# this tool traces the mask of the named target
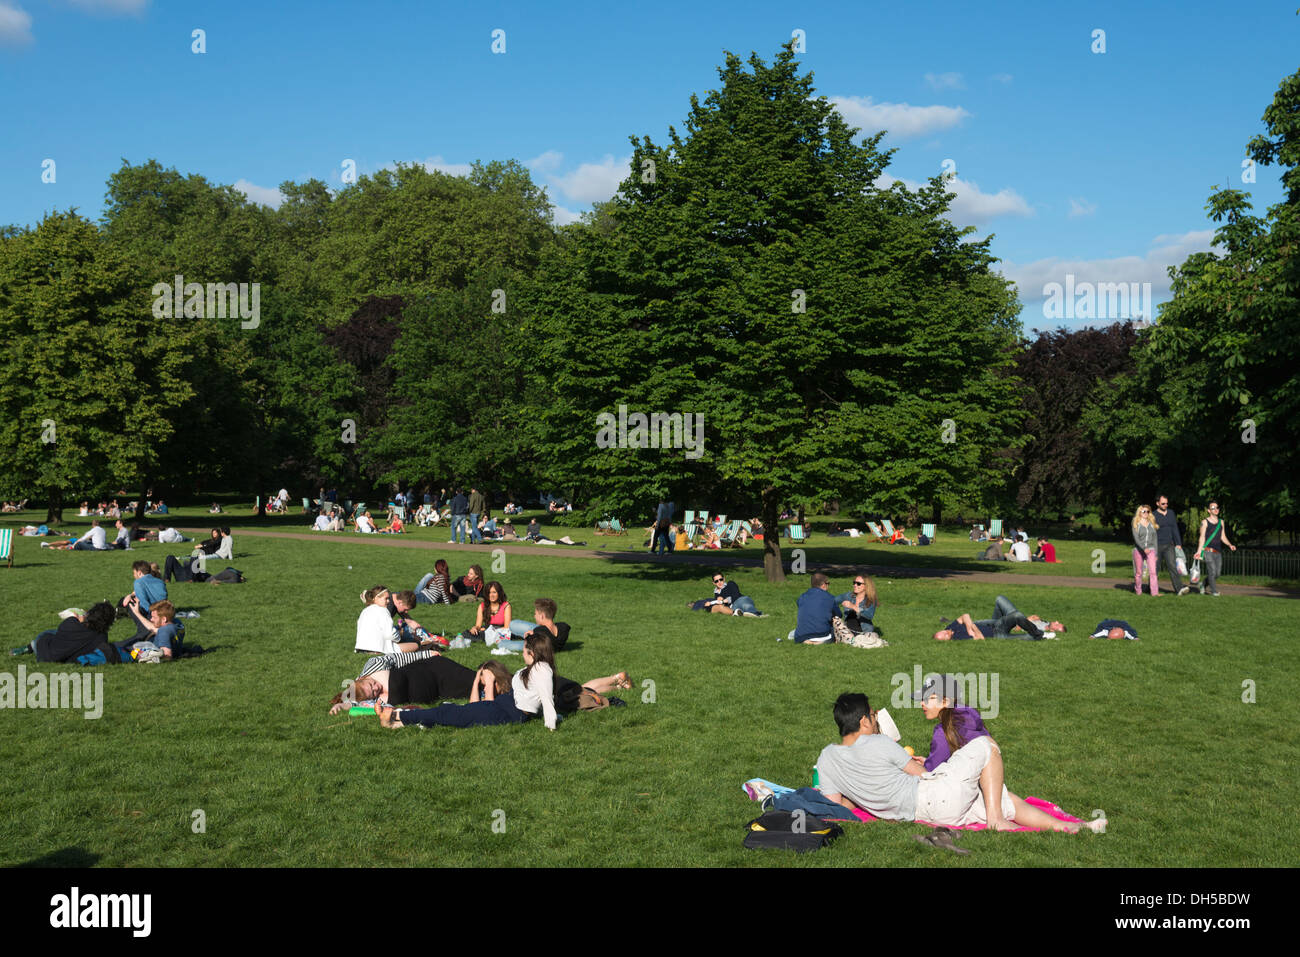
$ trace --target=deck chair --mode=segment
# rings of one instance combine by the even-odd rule
[[[989,535],[994,538],[1002,536],[1002,519],[990,519],[989,530]]]
[[[737,520],[727,525],[719,534],[720,543],[722,547],[739,547],[735,540],[740,528],[741,522]]]
[[[696,523],[696,518],[695,520],[696,512],[693,510],[686,510],[685,512],[684,525],[692,525]]]
[[[628,535],[627,531],[618,519],[611,519],[610,526],[611,530],[610,535]]]
[[[936,525],[932,523],[930,524],[922,524],[921,529],[922,535],[925,535],[933,544],[936,534]]]
[[[868,521],[867,525],[871,535],[874,537],[877,542],[884,543],[888,543],[880,528],[876,523]]]
[[[392,506],[392,511],[395,516],[396,517],[404,522],[406,521],[406,510],[404,506]]]
[[[727,516],[724,514],[720,514],[718,517],[720,524],[725,527],[727,523]]]
[[[803,525],[791,525],[787,527],[787,532],[792,544],[799,544],[804,543],[807,539]]]
[[[884,534],[887,538],[892,538],[895,533],[895,530],[890,520],[882,520],[881,524]]]
[[[8,567],[12,568],[13,564],[13,529],[0,529],[0,560],[5,561]]]
[[[611,534],[611,521],[598,521],[594,529],[594,535],[606,535]]]
[[[699,526],[693,523],[689,523],[682,526],[687,539],[687,544],[689,548],[694,548],[696,544],[696,539],[699,533]]]
[[[304,515],[308,515],[312,513],[311,502],[308,497],[302,497],[302,511]]]
[[[260,509],[260,496],[255,497],[255,502],[252,511],[256,514]]]

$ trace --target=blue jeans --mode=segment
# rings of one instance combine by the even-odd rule
[[[742,596],[732,603],[733,612],[739,612],[743,614],[747,612],[755,615],[759,614],[753,601],[749,596]]]
[[[81,541],[78,541],[73,547],[74,550],[95,550],[95,547],[92,541],[88,540]]]
[[[510,626],[510,630],[512,638],[521,639],[530,631],[536,628],[536,624],[530,621],[512,618]]]
[[[998,596],[995,602],[995,618],[975,622],[981,632],[992,631],[993,638],[1015,638],[1023,640],[1042,640],[1044,631],[1018,611],[1011,601],[1004,596]],[[1023,636],[1012,634],[1012,629],[1017,626],[1021,627],[1027,634]]]
[[[482,535],[478,527],[480,513],[474,513],[470,512],[469,517],[470,542],[475,543],[482,543]]]
[[[515,707],[513,693],[508,691],[490,701],[474,702],[463,705],[447,704],[428,709],[400,709],[401,719],[404,725],[418,724],[430,727],[437,726],[466,727],[522,723],[530,717]]]
[[[462,536],[462,530],[467,517],[464,513],[451,515],[451,523],[453,536],[452,541],[455,543],[464,543]]]

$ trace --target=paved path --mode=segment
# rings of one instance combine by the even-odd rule
[[[263,537],[311,541],[334,540],[372,547],[449,550],[488,554],[497,549],[516,554],[557,554],[566,557],[638,563],[762,568],[761,551],[693,551],[656,558],[644,550],[605,550],[594,547],[500,543],[477,545],[459,545],[395,535],[339,533],[289,532],[240,530],[239,537]],[[840,564],[809,562],[810,568],[840,574],[853,574],[860,570],[877,577],[905,579],[941,579],[975,583],[995,583],[1014,586],[1046,586],[1115,590],[1127,580],[1100,576],[1050,576],[969,570],[860,564]],[[1300,599],[1300,590],[1265,586],[1220,584],[1223,594]],[[181,530],[206,536],[208,529],[188,528]]]

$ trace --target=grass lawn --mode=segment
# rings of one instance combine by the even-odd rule
[[[958,580],[877,580],[887,649],[810,648],[783,641],[806,576],[770,587],[754,569],[732,575],[770,618],[755,620],[689,613],[684,604],[710,591],[701,568],[569,557],[554,549],[506,556],[507,569],[493,572],[488,555],[361,545],[349,536],[306,542],[238,535],[247,513],[224,518],[236,528],[236,564],[251,580],[239,586],[170,585],[173,602],[202,614],[188,623],[188,640],[212,650],[201,658],[160,665],[104,667],[104,716],[86,721],[78,710],[1,711],[0,866],[39,860],[117,866],[581,865],[934,866],[936,853],[913,842],[917,824],[852,825],[832,852],[804,857],[744,852],[742,826],[759,812],[740,787],[755,775],[795,787],[807,783],[820,748],[836,738],[830,706],[843,690],[862,690],[880,707],[916,668],[998,676],[997,717],[986,721],[1003,748],[1011,790],[1049,798],[1085,819],[1101,808],[1110,821],[1106,835],[972,834],[961,839],[975,853],[942,862],[952,866],[1296,866],[1300,853],[1277,836],[1294,830],[1300,743],[1282,697],[1300,684],[1300,663],[1281,646],[1294,627],[1294,606],[1285,598],[1137,598],[1122,589],[1086,590],[1053,586],[1054,567],[1012,566],[1045,576],[1043,584],[1008,591],[1022,610],[1066,621],[1071,630],[1059,642],[932,642],[940,614],[990,613],[996,588]],[[374,718],[329,717],[326,702],[363,663],[352,650],[360,590],[376,583],[408,589],[441,555],[458,575],[474,560],[501,581],[524,618],[535,596],[553,596],[574,632],[558,670],[580,681],[626,668],[639,683],[626,708],[572,717],[551,734],[538,722],[508,728],[383,730]],[[132,560],[187,552],[188,546],[144,545],[129,553],[53,553],[23,539],[16,568],[0,570],[10,611],[2,631],[5,650],[54,625],[58,609],[126,594]],[[941,538],[933,549],[893,548],[819,536],[808,546],[809,560],[883,564],[972,558],[976,546]],[[1143,634],[1140,643],[1089,641],[1085,634],[1104,617],[1128,618]],[[890,706],[907,744],[925,754],[931,728],[919,710]],[[472,605],[418,609],[423,623],[456,632],[472,623]],[[1091,543],[1062,542],[1065,574],[1086,574]],[[3,671],[70,671],[25,657],[7,658]],[[481,648],[451,653],[470,667],[487,657]],[[179,526],[208,524],[196,511],[174,519]],[[1242,703],[1245,681],[1257,682],[1256,703]],[[206,815],[206,833],[191,828],[197,809]]]

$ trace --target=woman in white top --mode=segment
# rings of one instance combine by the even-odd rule
[[[556,691],[566,710],[577,710],[579,698],[584,691],[600,696],[619,686],[631,687],[631,679],[623,672],[580,685],[555,675],[553,648],[550,633],[538,631],[525,639],[523,655],[526,666],[514,675],[508,692],[503,694],[488,692],[484,699],[464,705],[447,704],[427,709],[394,709],[377,702],[375,708],[383,726],[395,728],[409,725],[467,727],[521,723],[538,714],[542,715],[546,728],[555,730],[557,723]]]
[[[382,654],[390,654],[418,650],[419,644],[413,642],[401,643],[388,606],[390,592],[385,586],[376,586],[360,594],[365,606],[357,621],[355,651]]]
[[[356,531],[362,533],[375,533],[376,530],[372,519],[368,510],[365,510],[362,515],[357,516],[355,520]]]

